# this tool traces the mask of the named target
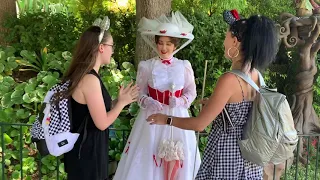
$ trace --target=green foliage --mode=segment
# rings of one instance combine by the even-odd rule
[[[72,57],[71,53],[67,51],[63,52],[58,51],[55,53],[49,53],[47,52],[47,48],[45,48],[41,51],[39,56],[34,52],[30,52],[26,50],[22,50],[20,53],[23,59],[15,61],[23,67],[18,70],[23,71],[31,70],[36,72],[53,70],[57,71],[61,73],[65,72],[65,71],[69,66]],[[24,67],[30,68],[28,69],[24,69]]]
[[[315,78],[314,89],[314,103],[313,105],[316,112],[316,114],[318,114],[319,116],[320,112],[320,79],[319,72],[316,76]],[[318,67],[318,72],[320,71],[320,66],[319,61],[318,59],[317,69]]]
[[[133,12],[127,11],[129,12],[114,13],[109,15],[111,19],[115,19],[113,26],[111,28],[111,32],[113,36],[114,40],[115,45],[116,43],[117,48],[113,56],[119,63],[129,62],[133,63],[135,54],[136,36],[136,32],[135,15]]]
[[[89,27],[96,18],[108,15],[111,20],[110,30],[117,46],[113,56],[115,60],[108,66],[101,69],[102,78],[113,99],[117,97],[117,93],[120,85],[128,84],[131,79],[135,79],[136,75],[135,69],[131,62],[134,62],[136,29],[134,7],[117,8],[113,11],[109,11],[113,2],[105,0],[96,1],[92,0],[65,0],[50,0],[47,12],[34,11],[26,11],[18,18],[9,18],[5,24],[9,30],[5,38],[13,47],[0,48],[0,122],[10,122],[33,123],[43,98],[48,89],[59,80],[66,69],[71,58],[71,52],[80,34],[85,28]],[[287,12],[294,13],[294,8],[292,2],[279,0],[260,1],[254,0],[219,1],[207,0],[173,0],[172,10],[180,10],[194,27],[195,39],[189,46],[177,54],[177,58],[190,60],[195,72],[198,96],[200,97],[203,80],[205,60],[208,60],[208,66],[205,92],[205,96],[209,96],[213,89],[219,76],[230,68],[231,63],[224,58],[224,51],[223,42],[227,26],[223,21],[221,13],[224,9],[232,9],[237,8],[241,14],[247,17],[252,14],[263,14],[271,17],[276,20],[281,12]],[[130,131],[120,131],[124,129],[131,129],[139,108],[135,102],[122,112],[113,125],[118,131],[111,130],[110,148],[109,155],[111,160],[119,160]],[[20,161],[19,157],[20,129],[14,126],[4,128],[5,154],[5,173],[12,179],[20,179]],[[23,129],[23,173],[25,177],[29,176],[33,179],[38,179],[34,172],[40,167],[36,162],[39,158],[36,153],[30,139],[30,129]],[[282,92],[288,93],[293,88],[289,85],[291,81],[289,74],[293,73],[293,70],[280,70],[279,66],[266,72],[266,80]],[[59,169],[62,174],[60,178],[65,179],[65,174],[63,168],[63,163],[59,164],[51,155],[41,159],[42,164],[41,171],[43,175],[42,179],[52,179],[56,177],[55,169]],[[315,108],[319,114],[320,91],[318,85],[320,81],[318,77],[315,89]],[[287,57],[278,57],[283,60],[275,62],[285,66],[292,63],[292,59],[288,58],[290,54],[281,52]],[[202,153],[207,143],[207,136],[201,136],[199,144],[200,150]],[[199,111],[199,106],[194,104],[191,109],[192,115],[197,115]],[[51,11],[49,7],[59,7],[63,1],[61,11]],[[27,78],[22,79],[31,69],[33,73]],[[41,2],[41,0],[33,0],[33,2]],[[205,132],[209,132],[211,128],[207,128]],[[65,6],[69,9],[64,10]]]
[[[5,162],[4,160],[5,168],[5,174],[8,179],[40,179],[40,178],[39,169],[42,175],[41,179],[55,179],[57,175],[56,170],[58,168],[60,175],[60,179],[66,179],[66,174],[64,171],[64,164],[52,156],[48,156],[41,158],[35,150],[35,145],[31,144],[30,127],[24,126],[3,126],[4,131],[5,149],[3,149],[5,156]],[[23,178],[21,178],[21,168],[23,172]],[[41,162],[41,170],[40,168],[40,164],[37,162]],[[21,163],[23,166],[21,167]]]
[[[21,51],[21,56],[19,57],[14,56],[15,52],[15,48],[9,47],[0,49],[0,59],[4,67],[2,69],[0,81],[0,98],[1,104],[0,109],[0,118],[2,122],[28,122],[29,115],[36,113],[38,109],[38,103],[39,105],[48,89],[58,82],[58,79],[68,66],[71,56],[70,52],[57,52],[53,54],[43,51],[41,55],[41,61],[37,61],[36,55],[25,50]],[[30,66],[37,70],[36,77],[32,77],[26,81],[21,82],[19,77],[11,78],[12,72],[23,70],[22,67]]]
[[[18,65],[16,61],[15,52],[16,52],[15,48],[11,47],[4,48],[0,47],[0,80],[4,79],[3,78],[3,76],[10,75],[12,75],[13,71],[13,69],[17,68]]]
[[[295,14],[295,6],[294,1],[273,0],[267,0],[263,1],[259,0],[247,0],[248,2],[248,8],[247,8],[243,11],[241,11],[242,14],[251,15],[255,14],[259,14],[264,15],[271,18],[275,20],[278,20],[280,14],[286,12],[293,14]]]
[[[49,3],[45,0],[19,0],[17,1],[19,14],[32,13],[44,11],[49,11]]]
[[[8,33],[5,36],[5,40],[13,46],[17,52],[24,50],[31,51],[27,54],[33,59],[36,56],[37,61],[43,61],[42,54],[45,48],[48,52],[67,51],[73,51],[76,43],[82,31],[90,26],[95,19],[107,15],[111,20],[111,25],[110,30],[113,36],[115,44],[118,46],[113,56],[119,63],[130,61],[128,62],[133,62],[134,57],[136,32],[135,23],[135,14],[131,11],[127,11],[123,10],[117,13],[103,10],[98,12],[95,14],[88,14],[82,11],[81,15],[82,19],[80,20],[72,16],[68,16],[60,13],[52,14],[46,12],[32,13],[34,14],[28,13],[18,18],[8,18],[5,23],[5,27],[9,29]],[[36,67],[32,67],[33,70],[38,71],[43,68],[38,66]],[[30,62],[27,66],[36,65],[34,60],[31,60],[34,64]],[[33,55],[30,54],[34,51]]]
[[[9,18],[5,21],[4,26],[10,30],[4,36],[6,41],[16,48],[18,52],[23,50],[34,51],[40,54],[41,50],[46,47],[49,52],[64,51],[72,51],[76,41],[80,35],[82,30],[80,21],[73,16],[68,16],[64,14],[60,13],[52,14],[45,12],[40,12],[36,13],[27,13],[24,15],[22,15],[18,18],[13,17]]]
[[[19,15],[24,15],[28,13],[29,13],[48,12],[52,14],[57,13],[66,13],[66,15],[68,11],[67,7],[62,4],[62,2],[56,2],[54,0],[51,1],[45,0],[18,0],[17,3],[18,7],[17,11]],[[55,2],[51,2],[53,1]]]
[[[246,2],[249,0],[234,0],[230,1],[222,0],[174,0],[172,3],[172,9],[174,10],[178,10],[182,11],[185,9],[189,11],[189,13],[201,12],[207,15],[212,16],[217,14],[221,14],[224,10],[229,9],[238,9],[240,12],[247,8],[248,3]]]
[[[16,122],[27,123],[29,120],[29,116],[38,112],[38,106],[44,98],[45,94],[49,89],[51,87],[58,82],[59,73],[55,72],[41,71],[37,77],[29,79],[27,82],[17,83],[12,77],[8,76],[4,77],[0,84],[1,93],[0,96],[1,103],[0,110],[0,118],[2,122],[7,122],[11,123]]]
[[[42,55],[42,60],[45,57],[51,60],[46,61],[47,65],[41,64],[46,67],[45,71],[41,71],[37,72],[36,76],[24,82],[17,81],[12,77],[4,74],[0,82],[0,116],[1,122],[10,123],[25,123],[29,124],[33,123],[38,112],[41,104],[46,93],[54,84],[58,83],[61,76],[70,62],[71,56],[70,52],[58,52],[51,54],[44,51]],[[5,152],[5,174],[10,179],[20,179],[20,149],[23,154],[23,171],[24,177],[28,177],[37,178],[37,172],[40,167],[36,162],[40,160],[35,150],[34,146],[31,142],[30,129],[26,127],[14,126],[3,127],[5,149],[2,150]],[[116,98],[119,86],[124,84],[128,84],[136,75],[133,64],[126,62],[122,64],[123,69],[117,69],[117,64],[113,60],[110,65],[101,69],[101,76],[106,85],[108,90],[113,98]],[[64,164],[52,156],[47,156],[41,159],[41,167],[42,179],[51,179],[56,178],[57,174],[54,170],[59,169],[60,174],[60,178],[65,179],[66,175],[63,168]],[[125,130],[125,133],[119,132],[115,132],[115,136],[111,138],[110,147],[110,160],[119,160],[121,154],[129,132]],[[114,124],[114,128],[127,130],[131,128],[130,120],[136,115],[138,109],[137,104],[131,104],[128,110],[123,111]],[[0,53],[15,59],[26,59],[25,62],[31,62],[30,58],[37,59],[34,54],[24,50],[20,54],[24,57],[14,57],[14,49],[10,48],[4,49]],[[18,66],[11,71],[15,71],[21,67]],[[63,64],[58,60],[63,58]],[[20,140],[22,134],[22,143]],[[20,145],[24,147],[22,150]]]
[[[107,11],[103,10],[93,14],[87,14],[86,12],[82,12],[81,15],[84,23],[83,26],[85,27],[89,27],[95,19],[99,17],[108,16],[111,22],[110,31],[113,37],[114,43],[116,47],[113,57],[121,64],[124,62],[134,62],[135,51],[136,35],[136,30],[135,15],[133,11],[120,10],[119,12]]]

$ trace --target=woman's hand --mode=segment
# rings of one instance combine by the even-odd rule
[[[133,82],[131,82],[131,83],[126,86],[128,87],[125,87],[121,86],[119,92],[118,99],[118,103],[121,103],[121,105],[125,106],[133,102],[137,101],[137,100],[139,93],[139,89],[137,85],[133,85]]]
[[[154,114],[150,115],[147,119],[147,123],[148,121],[151,125],[153,124],[164,125],[168,124],[167,123],[168,116],[164,114]]]

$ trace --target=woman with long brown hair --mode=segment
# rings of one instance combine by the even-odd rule
[[[64,155],[65,169],[68,174],[68,179],[98,180],[103,180],[108,178],[108,171],[107,167],[108,161],[108,128],[116,119],[125,106],[135,101],[138,95],[138,87],[131,83],[126,87],[120,87],[119,93],[117,101],[112,102],[111,98],[98,73],[101,65],[110,64],[110,59],[114,49],[113,38],[108,30],[109,26],[109,20],[107,16],[102,20],[96,21],[94,25],[88,28],[82,35],[79,41],[70,66],[62,81],[69,81],[70,85],[65,95],[71,98],[72,127],[71,131],[77,131],[85,121],[84,128],[75,144],[73,149]]]

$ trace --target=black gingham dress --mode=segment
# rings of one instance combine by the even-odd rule
[[[246,122],[248,114],[252,106],[252,101],[243,101],[238,103],[230,103],[226,104],[226,108],[230,116],[231,120],[235,127],[233,129],[229,123],[226,132],[223,127],[222,115],[220,114],[213,122],[212,129],[209,135],[208,140],[207,146],[204,153],[203,162],[201,165],[195,180],[214,180],[218,179],[223,180],[262,180],[262,167],[249,162],[242,158],[239,146],[238,145],[237,140],[240,139],[243,131],[243,127]]]

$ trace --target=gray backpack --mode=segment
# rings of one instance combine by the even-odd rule
[[[295,129],[292,115],[290,107],[286,99],[286,96],[273,89],[269,89],[265,86],[265,82],[259,72],[260,89],[250,77],[241,71],[237,70],[232,70],[230,73],[237,75],[253,87],[258,92],[253,102],[253,106],[244,129],[242,139],[238,141],[243,159],[245,159],[261,166],[265,166],[269,163],[278,164],[282,163],[293,156],[293,152],[297,145],[298,139],[297,132]]]

